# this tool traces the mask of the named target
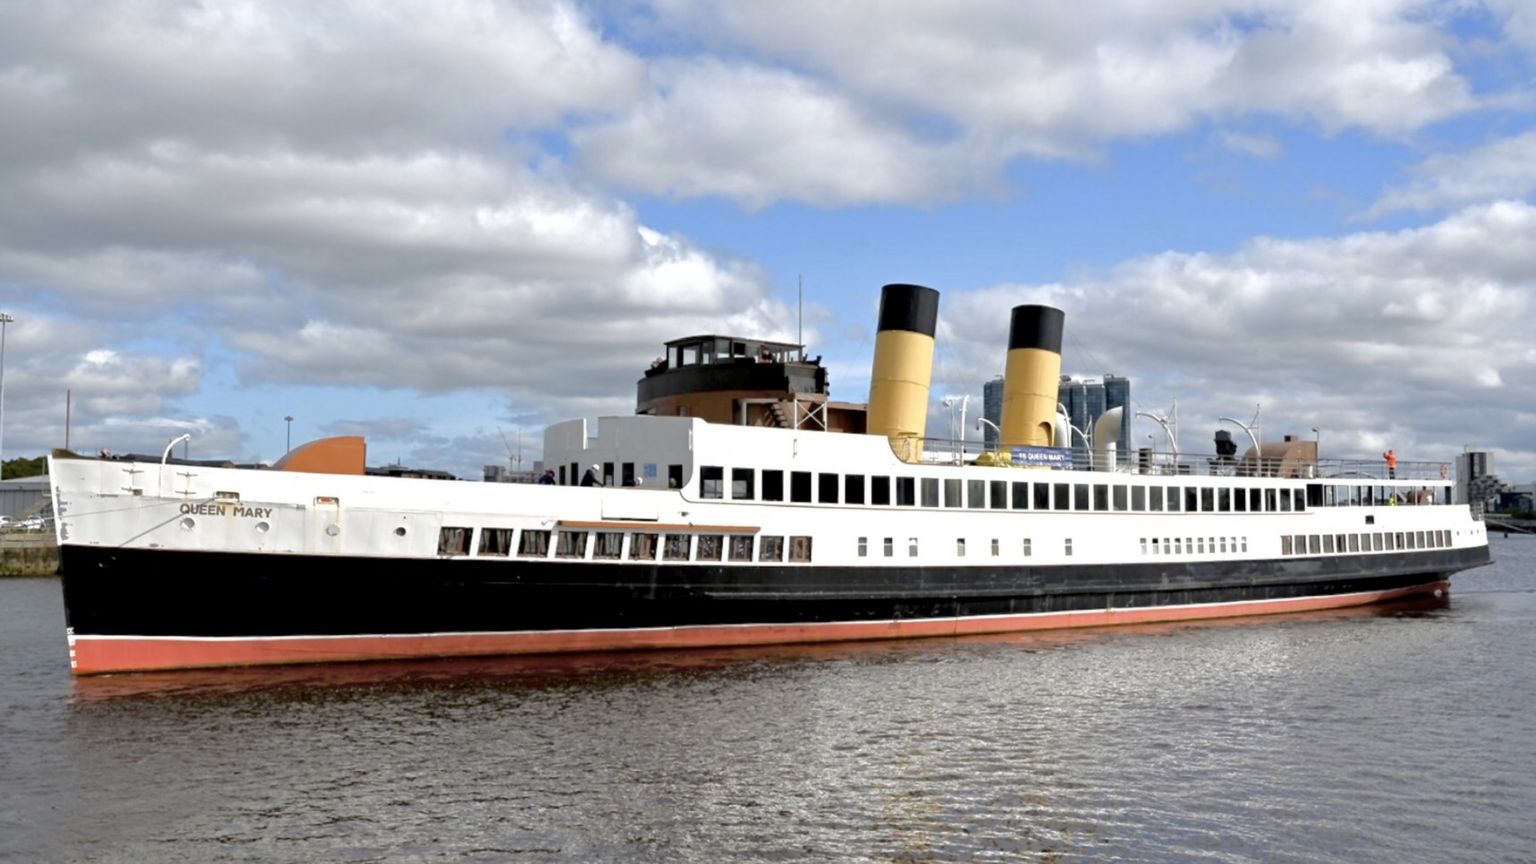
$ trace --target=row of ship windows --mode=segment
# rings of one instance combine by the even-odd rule
[[[1168,554],[1203,554],[1246,553],[1248,549],[1248,540],[1247,536],[1237,537],[1225,537],[1165,538],[1140,538],[1141,554],[1161,555]]]
[[[741,534],[635,532],[537,529],[480,528],[478,543],[474,541],[475,529],[467,527],[442,527],[439,534],[438,556],[469,556],[474,548],[478,557],[549,558],[552,549],[556,559],[645,560],[687,561],[784,562],[802,563],[810,562],[812,553],[812,537],[806,536],[785,536]]]
[[[1307,555],[1408,550],[1438,548],[1448,548],[1452,545],[1451,530],[1383,532],[1317,535],[1282,535],[1282,555]]]
[[[1203,486],[1041,482],[946,478],[924,478],[740,468],[727,469],[721,466],[700,466],[700,497],[724,500],[728,491],[730,500],[806,503],[1006,510],[1134,512],[1304,512],[1308,498],[1300,488],[1215,488]]]

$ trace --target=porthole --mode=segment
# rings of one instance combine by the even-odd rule
[[[340,531],[339,525],[333,524],[326,525],[325,531],[326,535],[332,537],[339,535]]]
[[[395,528],[393,533],[398,537],[404,537],[407,532],[406,528],[402,526]]]
[[[195,526],[195,520],[190,517],[184,517],[180,523],[180,527],[184,530],[191,531]]]
[[[265,521],[260,521],[254,526],[257,533],[260,534],[266,534],[270,529],[269,523]]]

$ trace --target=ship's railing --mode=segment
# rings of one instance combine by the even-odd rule
[[[1087,470],[1146,475],[1252,477],[1378,481],[1440,482],[1450,479],[1452,469],[1449,463],[1399,460],[1393,470],[1382,459],[1332,459],[1266,458],[1257,460],[1211,454],[1174,453],[1148,450],[1103,455],[1086,448],[1029,448],[1032,459],[1029,465],[1014,465],[1011,452],[999,450],[987,451],[977,442],[935,438],[892,440],[892,452],[901,459],[917,453],[918,464],[993,465],[1054,470]]]

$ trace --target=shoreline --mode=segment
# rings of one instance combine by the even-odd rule
[[[42,536],[30,536],[13,533],[0,535],[0,578],[21,578],[56,577],[59,569],[60,558],[55,538],[50,534]]]

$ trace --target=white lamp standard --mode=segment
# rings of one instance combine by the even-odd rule
[[[4,367],[5,345],[5,330],[7,325],[15,320],[13,316],[7,313],[0,312],[0,472],[3,472],[3,434],[4,412]]]

